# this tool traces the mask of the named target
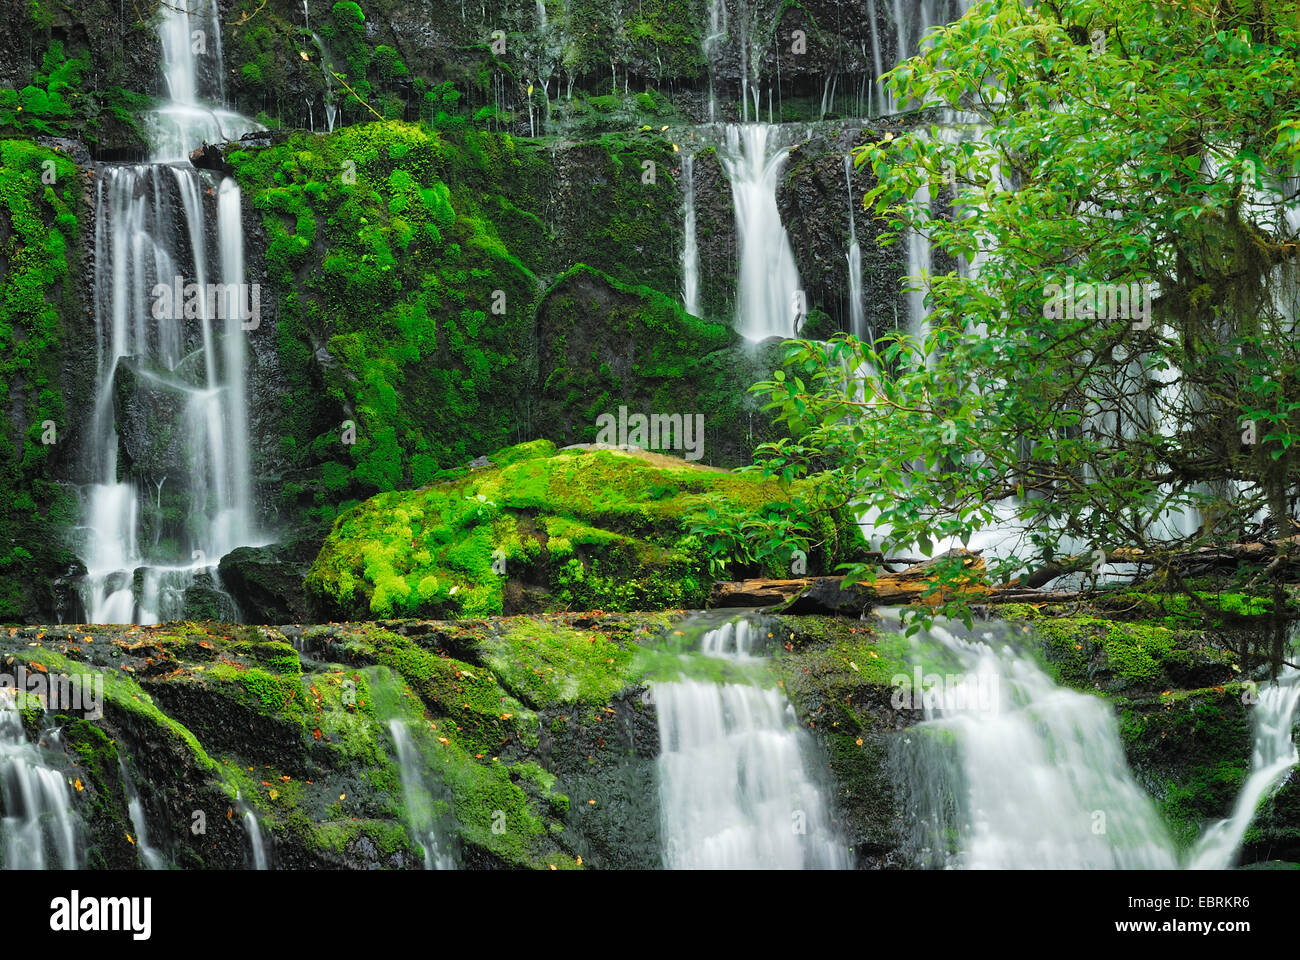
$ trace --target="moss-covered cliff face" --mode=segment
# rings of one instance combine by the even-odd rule
[[[5,288],[0,305],[0,386],[8,400],[0,424],[0,621],[52,620],[61,606],[59,579],[75,573],[79,561],[60,545],[77,514],[72,496],[55,482],[67,457],[67,399],[88,389],[71,377],[63,362],[66,326],[81,304],[78,264],[82,235],[80,199],[82,177],[66,153],[21,140],[0,140],[0,272]]]
[[[169,863],[186,868],[241,868],[253,865],[246,816],[257,818],[272,867],[421,869],[435,846],[439,857],[469,868],[647,868],[661,864],[657,761],[661,751],[654,697],[644,695],[662,661],[664,637],[685,615],[668,613],[563,613],[527,616],[260,627],[189,623],[149,627],[26,627],[0,631],[0,661],[10,676],[21,668],[49,683],[61,677],[102,677],[103,701],[55,704],[48,715],[32,700],[22,714],[30,739],[45,741],[44,762],[66,779],[89,867],[129,867],[142,864],[144,840]],[[910,678],[918,648],[877,620],[784,616],[771,619],[770,659],[756,664],[783,690],[826,764],[831,814],[860,867],[906,867],[897,772],[891,760],[921,710],[895,705],[899,674]],[[1191,689],[1156,689],[1168,678],[1155,675],[1151,688],[1130,686],[1127,696],[1105,695],[1115,708],[1129,761],[1184,850],[1206,825],[1228,814],[1250,762],[1250,716],[1238,683]],[[1106,646],[1145,643],[1155,626],[1127,624],[1092,649],[1096,619],[1056,616],[1047,633],[1025,632],[1023,649],[1051,664],[1058,639],[1081,648],[1098,671],[1108,670]],[[1287,785],[1263,806],[1246,839],[1242,863],[1297,859],[1294,785]],[[129,820],[129,799],[138,793],[144,816],[139,825]]]
[[[217,0],[221,37],[204,37],[200,69],[213,90],[219,81],[231,106],[273,128],[326,129],[331,122],[461,117],[487,129],[529,134],[598,131],[680,120],[709,120],[710,77],[718,119],[738,119],[743,85],[782,86],[771,107],[777,120],[808,121],[830,115],[863,115],[874,44],[892,66],[897,30],[883,4],[874,31],[860,4],[846,0],[765,0],[725,4],[724,25],[705,53],[705,39],[713,32],[708,5],[698,0],[645,0],[635,5],[563,0],[528,5],[503,2],[410,4],[399,0]],[[14,27],[0,43],[0,130],[74,136],[88,143],[99,159],[141,158],[148,153],[138,114],[167,93],[156,69],[161,50],[155,27],[159,0],[123,5],[97,0],[10,0],[6,14]],[[841,75],[830,98],[826,77]]]
[[[127,868],[143,865],[144,840],[173,866],[195,869],[252,867],[246,813],[257,818],[271,867],[305,869],[422,868],[431,834],[443,856],[466,868],[655,868],[661,863],[655,762],[660,750],[653,700],[645,696],[636,652],[681,620],[681,613],[610,614],[586,613],[447,622],[407,621],[274,628],[178,623],[155,628],[33,627],[0,633],[0,657],[11,674],[21,666],[35,676],[88,678],[84,690],[102,682],[101,710],[71,709],[66,702],[47,715],[33,702],[25,715],[31,737],[56,724],[65,732],[45,760],[65,776],[85,844],[84,866]],[[793,650],[807,630],[843,631],[810,618],[790,623]],[[419,784],[403,780],[401,749],[426,773]],[[144,817],[141,827],[129,820],[129,797],[138,792]]]
[[[680,226],[680,186],[673,177],[671,144],[659,133],[612,137],[559,149],[454,125],[445,130],[395,122],[348,127],[330,136],[299,135],[231,151],[227,158],[245,191],[254,275],[263,272],[277,349],[250,392],[255,432],[278,432],[253,444],[266,522],[309,538],[332,520],[340,506],[379,492],[425,485],[439,473],[504,446],[540,437],[563,443],[590,438],[598,414],[648,404],[650,412],[705,414],[712,441],[704,447],[705,463],[746,463],[767,422],[744,389],[776,366],[774,356],[741,351],[727,326],[689,317],[661,290],[674,288],[679,271],[674,249]],[[584,257],[603,269],[574,268]]]
[[[124,159],[142,157],[147,150],[139,119],[162,80],[158,72],[159,42],[147,19],[157,10],[157,0],[124,5],[104,0],[9,0],[2,6],[6,27],[0,42],[0,134],[67,136],[82,141],[101,159]]]
[[[431,623],[400,623],[278,629],[176,624],[161,628],[29,628],[0,635],[6,669],[47,677],[103,678],[102,716],[62,704],[45,720],[36,709],[30,726],[63,725],[66,772],[90,867],[134,867],[138,829],[126,816],[133,783],[141,797],[148,840],[171,863],[182,868],[242,868],[253,864],[243,815],[250,810],[260,823],[270,862],[277,868],[421,868],[428,836],[412,828],[415,804],[427,815],[443,854],[468,867],[654,866],[658,862],[650,771],[657,748],[654,718],[637,697],[630,666],[636,640],[664,629],[671,616],[646,614]],[[395,725],[401,728],[415,764],[429,772],[425,783],[404,783]],[[611,818],[645,837],[625,850],[602,840]]]

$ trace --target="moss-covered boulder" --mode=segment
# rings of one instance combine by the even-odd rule
[[[326,619],[402,616],[479,616],[533,609],[587,609],[636,610],[703,606],[714,577],[700,536],[691,531],[691,519],[706,495],[720,498],[745,517],[788,505],[792,490],[759,475],[710,469],[645,451],[608,449],[555,450],[547,440],[505,450],[493,457],[494,464],[416,491],[382,494],[351,509],[339,518],[306,578],[306,589],[318,615]],[[862,545],[858,528],[845,517],[837,538],[831,519],[810,519],[820,542],[838,544],[839,556],[811,555],[812,567],[829,566]]]

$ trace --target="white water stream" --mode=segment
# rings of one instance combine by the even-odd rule
[[[720,623],[718,616],[700,615],[681,625],[686,644],[699,646],[681,653],[681,677],[651,685],[658,716],[662,751],[658,763],[665,866],[673,869],[834,868],[849,867],[849,855],[831,821],[827,796],[816,777],[817,753],[811,737],[800,725],[780,688],[744,676],[765,661],[754,653],[767,639],[762,621],[744,614]],[[719,661],[738,669],[720,681],[716,669]]]
[[[1276,684],[1262,685],[1254,713],[1253,766],[1231,817],[1210,827],[1189,854],[1180,856],[1154,804],[1130,773],[1112,706],[1102,698],[1059,687],[1032,659],[1016,651],[1020,628],[1004,623],[977,624],[973,633],[955,624],[940,621],[917,635],[917,656],[927,656],[926,693],[918,704],[926,719],[905,733],[896,751],[910,850],[918,865],[975,869],[1228,868],[1235,863],[1242,838],[1261,800],[1277,789],[1298,761],[1292,735],[1300,692],[1300,672],[1288,668]],[[948,665],[942,674],[931,671],[930,660]],[[898,628],[892,613],[884,612],[887,627]]]

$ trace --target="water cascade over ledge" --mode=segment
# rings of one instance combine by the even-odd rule
[[[1242,838],[1261,800],[1277,788],[1298,760],[1292,735],[1300,693],[1300,672],[1290,668],[1276,682],[1261,686],[1254,710],[1254,759],[1232,816],[1208,829],[1190,852],[1181,857],[1153,803],[1130,773],[1112,706],[1102,698],[1060,687],[1029,657],[1016,651],[1025,628],[999,622],[977,625],[973,632],[951,622],[938,621],[918,634],[915,649],[925,690],[911,683],[903,695],[924,712],[925,721],[909,729],[895,744],[893,761],[902,793],[907,851],[916,866],[979,869],[1109,869],[1230,868],[1235,862]],[[899,628],[893,612],[884,612],[888,628]]]
[[[671,869],[847,868],[850,856],[831,820],[827,794],[814,775],[820,767],[812,738],[798,723],[792,706],[766,673],[762,651],[770,633],[761,619],[747,615],[728,617],[702,613],[682,624],[677,632],[684,647],[678,660],[679,676],[651,687],[657,709],[662,751],[658,761],[664,865]]]
[[[234,547],[258,543],[252,506],[246,388],[246,337],[260,325],[260,290],[246,283],[241,196],[236,183],[188,164],[189,151],[208,141],[239,136],[257,125],[198,99],[206,78],[222,75],[216,5],[208,0],[191,12],[164,4],[159,28],[165,60],[162,66],[173,101],[154,114],[152,164],[99,167],[95,180],[93,297],[97,354],[93,407],[83,460],[90,482],[82,489],[83,513],[79,550],[88,570],[80,591],[88,623],[152,623],[183,617],[195,596],[211,612],[233,620],[238,615],[216,576],[216,563]]]

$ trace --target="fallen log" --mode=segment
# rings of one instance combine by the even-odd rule
[[[1274,540],[1240,542],[1190,549],[1144,550],[1140,548],[1118,548],[1105,552],[1105,563],[1146,564],[1154,566],[1167,565],[1180,568],[1209,565],[1230,566],[1243,562],[1261,562],[1272,559],[1271,567],[1275,570],[1286,564],[1300,565],[1300,534]],[[1044,564],[1023,579],[1024,586],[1037,587],[1065,574],[1089,569],[1098,558],[1092,552],[1070,556]]]
[[[780,607],[781,612],[795,614],[816,614],[859,615],[870,607],[900,605],[922,602],[934,605],[957,596],[974,601],[988,602],[995,589],[984,583],[985,563],[978,554],[956,549],[934,559],[913,565],[898,573],[880,573],[872,584],[856,583],[845,586],[843,576],[813,577],[790,579],[756,579],[716,583],[709,599],[709,607]],[[935,565],[956,558],[962,559],[962,582],[936,592],[937,577],[934,571]],[[1010,588],[1017,597],[1039,593],[1017,585]]]

